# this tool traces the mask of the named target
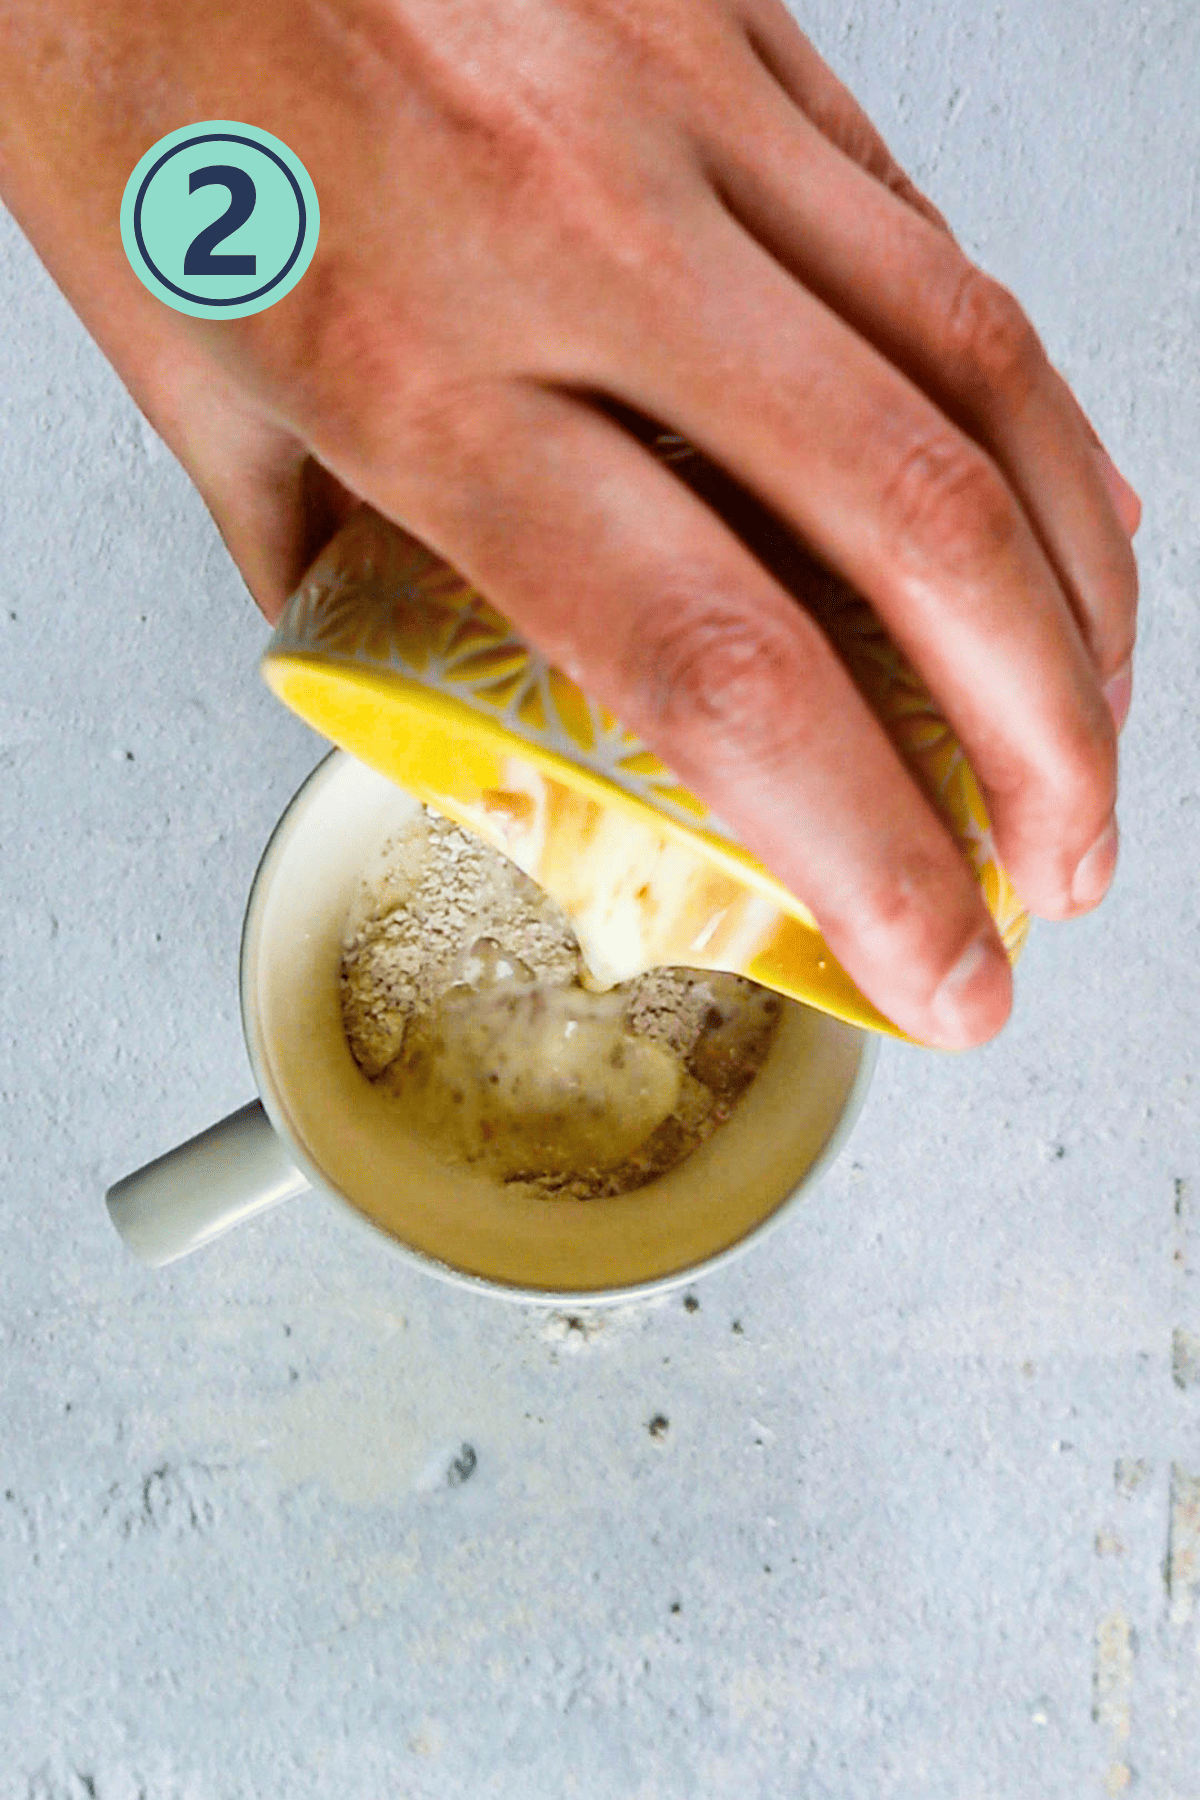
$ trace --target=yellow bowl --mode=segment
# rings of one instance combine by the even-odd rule
[[[354,513],[313,564],[288,602],[262,660],[264,677],[281,700],[333,742],[505,852],[560,902],[576,924],[585,958],[603,983],[659,962],[731,969],[858,1026],[904,1037],[857,989],[826,945],[815,919],[646,745],[530,648],[476,589],[410,535],[364,507]],[[1012,962],[1016,961],[1030,922],[996,856],[985,807],[964,754],[924,687],[860,596],[818,564],[761,506],[676,436],[659,433],[650,446],[737,529],[767,568],[815,615],[970,863]]]

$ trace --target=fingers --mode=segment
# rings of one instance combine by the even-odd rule
[[[865,595],[928,683],[958,734],[989,800],[1000,854],[1027,906],[1051,918],[1067,917],[1098,900],[1099,892],[1073,892],[1076,867],[1106,824],[1115,800],[1115,730],[1069,599],[1026,513],[997,464],[885,356],[790,276],[715,205],[689,223],[699,268],[721,270],[721,281],[697,279],[667,331],[642,321],[640,360],[624,364],[628,398],[643,414],[668,422],[792,524],[806,544]],[[1097,474],[1088,452],[1082,467],[1055,470],[1057,481],[1072,488],[1071,516],[1087,511]],[[1002,434],[1020,437],[1020,419]],[[1110,607],[1112,580],[1099,597]]]
[[[1133,650],[1137,593],[1136,563],[1094,456],[1082,417],[1013,296],[964,257],[953,241],[826,142],[771,84],[763,84],[764,108],[753,138],[720,145],[715,172],[730,208],[771,254],[924,390],[947,416],[991,453],[1021,504],[1061,582],[1103,681],[1117,672]]]
[[[785,94],[834,147],[954,243],[948,222],[899,165],[879,132],[853,96],[816,51],[780,0],[746,0],[745,30],[751,49]],[[1139,528],[1142,508],[1137,493],[1114,466],[1088,417],[1060,373],[1047,363],[1044,375],[1057,399],[1059,420],[1074,420],[1085,433],[1111,506],[1126,537],[1132,539]],[[1102,683],[1118,732],[1124,727],[1131,700],[1131,660],[1110,649],[1100,652]],[[1125,589],[1133,598],[1118,609],[1132,633],[1136,612],[1136,566],[1126,569]],[[860,318],[882,346],[887,342],[869,308],[860,310]],[[861,300],[870,296],[870,282],[850,290]],[[759,236],[763,237],[761,200],[759,211]],[[1121,618],[1111,635],[1119,641]],[[910,366],[921,380],[919,361]]]
[[[900,166],[873,122],[807,38],[781,0],[742,0],[743,22],[747,40],[755,56],[780,87],[828,141],[936,227],[952,238],[951,228],[943,215]]]
[[[1054,377],[1060,384],[1065,394],[1078,409],[1078,413],[1100,468],[1100,472],[1127,536],[1132,539],[1139,529],[1142,513],[1141,501],[1136,491],[1116,467],[1086,414],[1078,403],[1059,371],[1053,370]]]
[[[908,176],[867,114],[802,32],[781,0],[743,0],[745,33],[751,50],[782,90],[834,147],[845,155],[954,242],[953,232],[941,212]],[[1140,523],[1141,505],[1135,491],[1114,467],[1093,427],[1058,371],[1063,405],[1074,409],[1101,462],[1101,472],[1127,537],[1134,536]]]
[[[972,873],[817,626],[710,510],[609,418],[574,398],[524,382],[493,386],[441,413],[425,445],[408,445],[397,468],[341,467],[340,472],[377,507],[408,525],[479,586],[531,641],[652,746],[687,784],[738,825],[739,836],[815,913],[835,954],[878,1007],[918,1039],[959,1046],[984,1040],[1002,1026],[1011,1005],[1011,973]],[[943,985],[970,952],[957,984]]]

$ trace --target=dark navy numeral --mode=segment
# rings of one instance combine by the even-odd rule
[[[208,185],[222,185],[229,190],[230,203],[225,212],[198,233],[187,249],[184,265],[185,275],[252,275],[256,273],[256,256],[252,254],[212,254],[214,248],[250,218],[256,203],[256,190],[252,177],[241,168],[230,165],[214,165],[192,171],[189,182],[189,193]]]

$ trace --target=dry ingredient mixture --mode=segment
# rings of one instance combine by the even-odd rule
[[[354,1059],[368,1080],[392,1094],[442,1158],[547,1197],[590,1199],[630,1192],[678,1164],[719,1128],[764,1063],[783,1005],[774,994],[737,975],[681,969],[657,969],[601,994],[585,988],[586,971],[568,919],[555,902],[503,855],[428,809],[423,809],[365,870],[347,925],[341,971],[342,1020]]]

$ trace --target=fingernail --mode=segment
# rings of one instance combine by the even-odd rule
[[[994,1033],[1010,1005],[1011,971],[1008,958],[990,928],[972,940],[938,988],[931,1006],[932,1015],[946,1043],[954,1047],[967,1047]]]
[[[1095,906],[1108,890],[1116,865],[1118,845],[1118,833],[1115,813],[1100,835],[1078,865],[1072,886],[1072,900],[1077,907],[1088,908]]]
[[[1136,492],[1120,473],[1103,448],[1098,445],[1094,447],[1097,462],[1115,508],[1129,537],[1135,535],[1140,523],[1142,509],[1140,499]]]
[[[1120,669],[1109,680],[1103,687],[1103,692],[1114,718],[1117,731],[1122,729],[1130,710],[1132,687],[1132,668],[1131,659],[1127,659]]]

